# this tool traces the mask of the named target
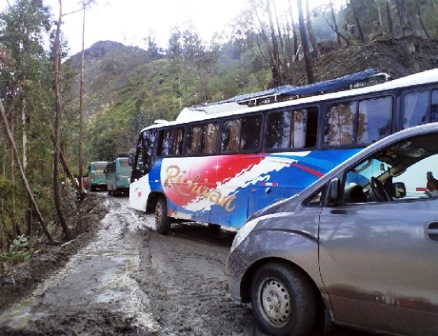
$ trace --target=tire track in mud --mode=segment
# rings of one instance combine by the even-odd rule
[[[143,258],[139,273],[141,278],[137,279],[149,298],[153,314],[160,325],[164,335],[225,335],[229,336],[248,335],[266,335],[257,330],[256,324],[250,310],[244,306],[234,302],[229,296],[227,288],[227,279],[225,273],[225,263],[229,248],[228,244],[221,243],[221,237],[218,241],[204,236],[197,240],[198,233],[187,235],[183,234],[177,229],[167,236],[162,236],[152,231],[143,245],[144,252],[140,254]],[[199,227],[195,225],[192,230],[202,231],[206,227]],[[186,227],[183,231],[191,229]]]
[[[0,316],[0,324],[8,335],[49,335],[53,334],[72,335],[161,335],[159,326],[151,314],[149,301],[134,279],[140,264],[139,252],[142,239],[148,234],[144,226],[127,206],[127,200],[105,199],[110,211],[103,220],[94,240],[87,246],[81,250],[57,273],[39,286],[32,295],[11,308]]]
[[[234,233],[223,230],[216,234],[203,225],[194,224],[174,225],[170,234],[166,236],[160,235],[151,230],[143,241],[140,255],[142,260],[137,277],[138,283],[149,299],[153,315],[160,326],[163,335],[176,336],[269,336],[258,328],[256,321],[249,306],[235,303],[228,294],[228,280],[225,273],[226,259],[228,255]],[[367,336],[371,334],[344,328],[336,327],[326,336]]]

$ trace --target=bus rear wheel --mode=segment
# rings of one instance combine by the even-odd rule
[[[164,235],[169,233],[170,231],[171,218],[167,215],[167,203],[165,198],[159,198],[156,205],[155,210],[155,217],[156,231],[159,233]]]

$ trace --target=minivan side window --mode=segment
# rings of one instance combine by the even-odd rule
[[[345,204],[375,202],[390,202],[423,200],[438,197],[438,151],[435,138],[430,135],[426,136],[420,135],[383,149],[369,158],[364,160],[346,172],[344,180],[343,199],[341,203]]]

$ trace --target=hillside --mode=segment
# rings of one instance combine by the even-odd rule
[[[353,45],[348,48],[338,48],[332,43],[324,43],[322,58],[313,61],[315,80],[320,81],[339,77],[370,68],[375,68],[396,78],[433,68],[438,66],[438,40],[425,40],[416,36],[385,40],[375,40],[363,45]],[[171,76],[166,67],[166,60],[159,60],[148,63],[146,51],[136,47],[129,47],[117,42],[102,41],[95,44],[85,51],[85,109],[87,115],[92,114],[97,108],[119,103],[119,90],[130,85],[134,79],[143,79],[143,84],[147,84],[146,81],[154,81],[153,85],[162,86],[165,77]],[[302,85],[307,84],[302,60],[294,65],[295,81],[287,84]],[[79,74],[81,55],[77,54],[70,58],[69,62],[72,62],[74,70]],[[76,79],[77,87],[79,87],[79,75]],[[133,91],[134,96],[138,96],[138,92]],[[159,94],[158,90],[155,94]]]
[[[87,119],[88,138],[86,139],[89,159],[112,160],[117,152],[126,152],[134,144],[139,130],[159,118],[173,120],[184,107],[204,103],[195,86],[190,86],[190,81],[186,81],[183,91],[177,87],[177,78],[170,59],[166,58],[150,61],[145,50],[135,47],[128,47],[116,42],[106,41],[97,43],[85,51],[85,64],[84,109]],[[373,68],[397,78],[433,68],[438,67],[438,40],[425,40],[416,36],[402,38],[372,41],[365,44],[353,44],[347,48],[339,48],[333,43],[322,43],[322,57],[313,61],[314,76],[316,81],[328,80],[367,69]],[[221,69],[210,80],[216,91],[211,95],[223,99],[246,93],[256,92],[267,88],[269,80],[269,70],[263,69],[260,75],[250,72],[243,86],[230,87],[230,83],[237,77],[243,66],[243,62],[234,59],[224,61],[219,65]],[[292,64],[293,79],[287,84],[298,85],[307,84],[303,60]],[[76,54],[69,61],[75,71],[79,74],[81,54]],[[79,76],[77,74],[75,96],[79,98]],[[264,88],[254,89],[256,81]],[[190,74],[194,79],[197,74]]]
[[[117,96],[115,92],[126,84],[129,79],[143,67],[146,61],[146,51],[140,48],[127,46],[117,42],[107,41],[101,41],[96,43],[90,48],[85,50],[84,55],[85,64],[84,69],[84,89],[85,113],[87,116],[93,113],[97,109],[117,102]],[[79,74],[81,65],[81,53],[78,53],[69,59],[75,72]],[[75,86],[79,92],[80,77],[76,75],[75,82]]]
[[[318,60],[314,63],[315,75],[316,80],[324,80],[339,77],[349,73],[353,73],[359,71],[370,68],[375,68],[383,72],[390,74],[394,79],[437,67],[438,67],[438,40],[425,40],[417,36],[385,40],[375,40],[363,45],[353,45],[347,48],[332,50],[326,53]]]

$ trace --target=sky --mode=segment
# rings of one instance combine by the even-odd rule
[[[88,48],[98,41],[116,41],[128,45],[132,45],[147,48],[144,39],[153,32],[155,36],[157,44],[161,47],[167,48],[168,40],[171,35],[172,28],[191,22],[205,42],[210,41],[214,32],[229,29],[234,18],[239,15],[244,7],[246,0],[222,0],[218,1],[200,0],[96,0],[94,5],[86,11],[84,48]],[[79,12],[64,16],[62,30],[68,41],[70,49],[69,55],[74,55],[82,50],[82,35],[83,13]],[[62,0],[63,13],[70,13],[80,9],[81,0]],[[43,0],[46,5],[50,6],[55,17],[59,15],[59,0]],[[8,0],[4,0],[0,0],[0,12],[6,8]],[[311,6],[328,0],[309,0]],[[15,0],[9,0],[12,5]]]
[[[204,40],[209,41],[214,32],[223,30],[231,22],[232,18],[238,15],[243,7],[244,0],[224,0],[218,1],[196,0],[99,0],[96,4],[86,11],[84,45],[86,49],[98,41],[110,40],[120,42],[126,45],[134,45],[145,47],[144,39],[153,31],[156,37],[156,41],[160,47],[167,47],[168,40],[171,35],[171,29],[177,25],[181,26],[186,22],[192,22]],[[83,16],[82,12],[64,16],[64,24],[62,28],[69,42],[71,55],[81,51],[82,45],[82,22]],[[79,0],[63,0],[63,12],[67,13],[77,9]],[[54,12],[58,16],[59,6],[59,0],[45,0],[46,4],[51,6]]]

